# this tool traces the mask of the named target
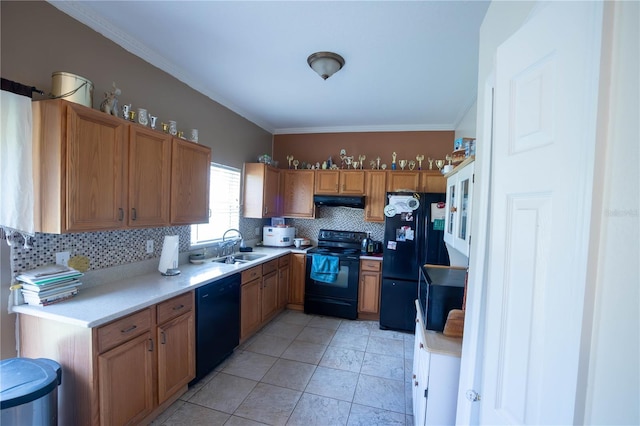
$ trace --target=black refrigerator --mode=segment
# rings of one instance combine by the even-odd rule
[[[418,285],[420,268],[424,263],[449,266],[449,256],[444,241],[444,215],[446,195],[437,193],[389,192],[386,194],[385,219],[385,228],[383,248],[382,279],[380,310],[380,328],[412,332],[415,328],[415,320],[416,314],[415,301],[418,297]]]

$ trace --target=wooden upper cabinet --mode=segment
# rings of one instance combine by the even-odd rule
[[[314,170],[281,170],[281,191],[283,206],[282,213],[284,217],[314,218],[315,214],[315,207],[313,201],[314,182],[315,174]]]
[[[211,150],[206,146],[184,141],[84,106],[64,100],[32,101],[33,121],[34,206],[34,223],[36,232],[57,233],[95,231],[133,227],[177,225],[208,222],[209,212],[209,181]]]
[[[244,181],[243,186],[243,217],[250,218],[266,218],[280,215],[280,170],[263,163],[245,163],[243,177]]]
[[[446,193],[447,186],[446,179],[440,171],[437,170],[421,171],[420,173],[421,177],[420,178],[421,192],[432,193]]]
[[[340,171],[340,193],[347,195],[364,195],[365,191],[365,170],[353,170],[351,171]]]
[[[315,182],[315,194],[338,194],[340,186],[340,174],[339,170],[320,170],[316,171]]]
[[[378,170],[371,170],[366,172],[366,190],[365,221],[374,222],[384,222],[385,218],[384,213],[384,209],[386,202],[386,172]]]
[[[211,148],[195,143],[173,138],[172,143],[171,189],[171,224],[192,224],[209,222],[209,205]]]
[[[126,186],[126,154],[127,129],[126,122],[93,109],[63,100],[46,100],[32,103],[33,115],[33,145],[35,200],[35,230],[40,232],[55,233],[116,229],[124,226],[127,206],[125,194]]]
[[[390,192],[401,191],[405,190],[419,192],[421,191],[420,180],[420,172],[416,171],[399,171],[387,171],[387,191]]]
[[[354,195],[363,195],[365,192],[365,170],[316,170],[315,194],[331,194]]]
[[[129,207],[128,222],[129,226],[168,226],[170,221],[169,213],[170,197],[171,162],[171,146],[172,140],[170,135],[151,130],[141,126],[131,125],[129,135],[129,161],[128,184]]]

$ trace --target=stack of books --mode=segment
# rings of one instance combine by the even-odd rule
[[[57,265],[48,265],[20,274],[15,278],[21,283],[22,289],[21,291],[25,302],[30,305],[40,306],[44,306],[59,302],[75,296],[78,292],[78,287],[82,284],[78,278],[84,275],[80,272],[70,267],[56,264]]]

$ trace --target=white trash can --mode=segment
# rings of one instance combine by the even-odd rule
[[[12,358],[0,361],[0,425],[44,425],[53,426],[57,425],[58,414],[57,409],[57,388],[61,382],[61,367],[57,362],[47,359]]]

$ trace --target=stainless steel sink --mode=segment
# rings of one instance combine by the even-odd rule
[[[262,258],[266,256],[266,254],[250,253],[238,253],[234,255],[233,256],[235,260],[244,261],[251,261],[256,260]]]
[[[248,262],[247,260],[236,259],[232,256],[227,256],[219,258],[211,259],[211,262],[216,263],[229,264],[233,265],[234,264],[240,264]]]
[[[249,262],[255,260],[259,259],[266,256],[266,254],[246,253],[235,253],[237,254],[211,259],[210,261],[215,263],[232,264],[240,264]]]

